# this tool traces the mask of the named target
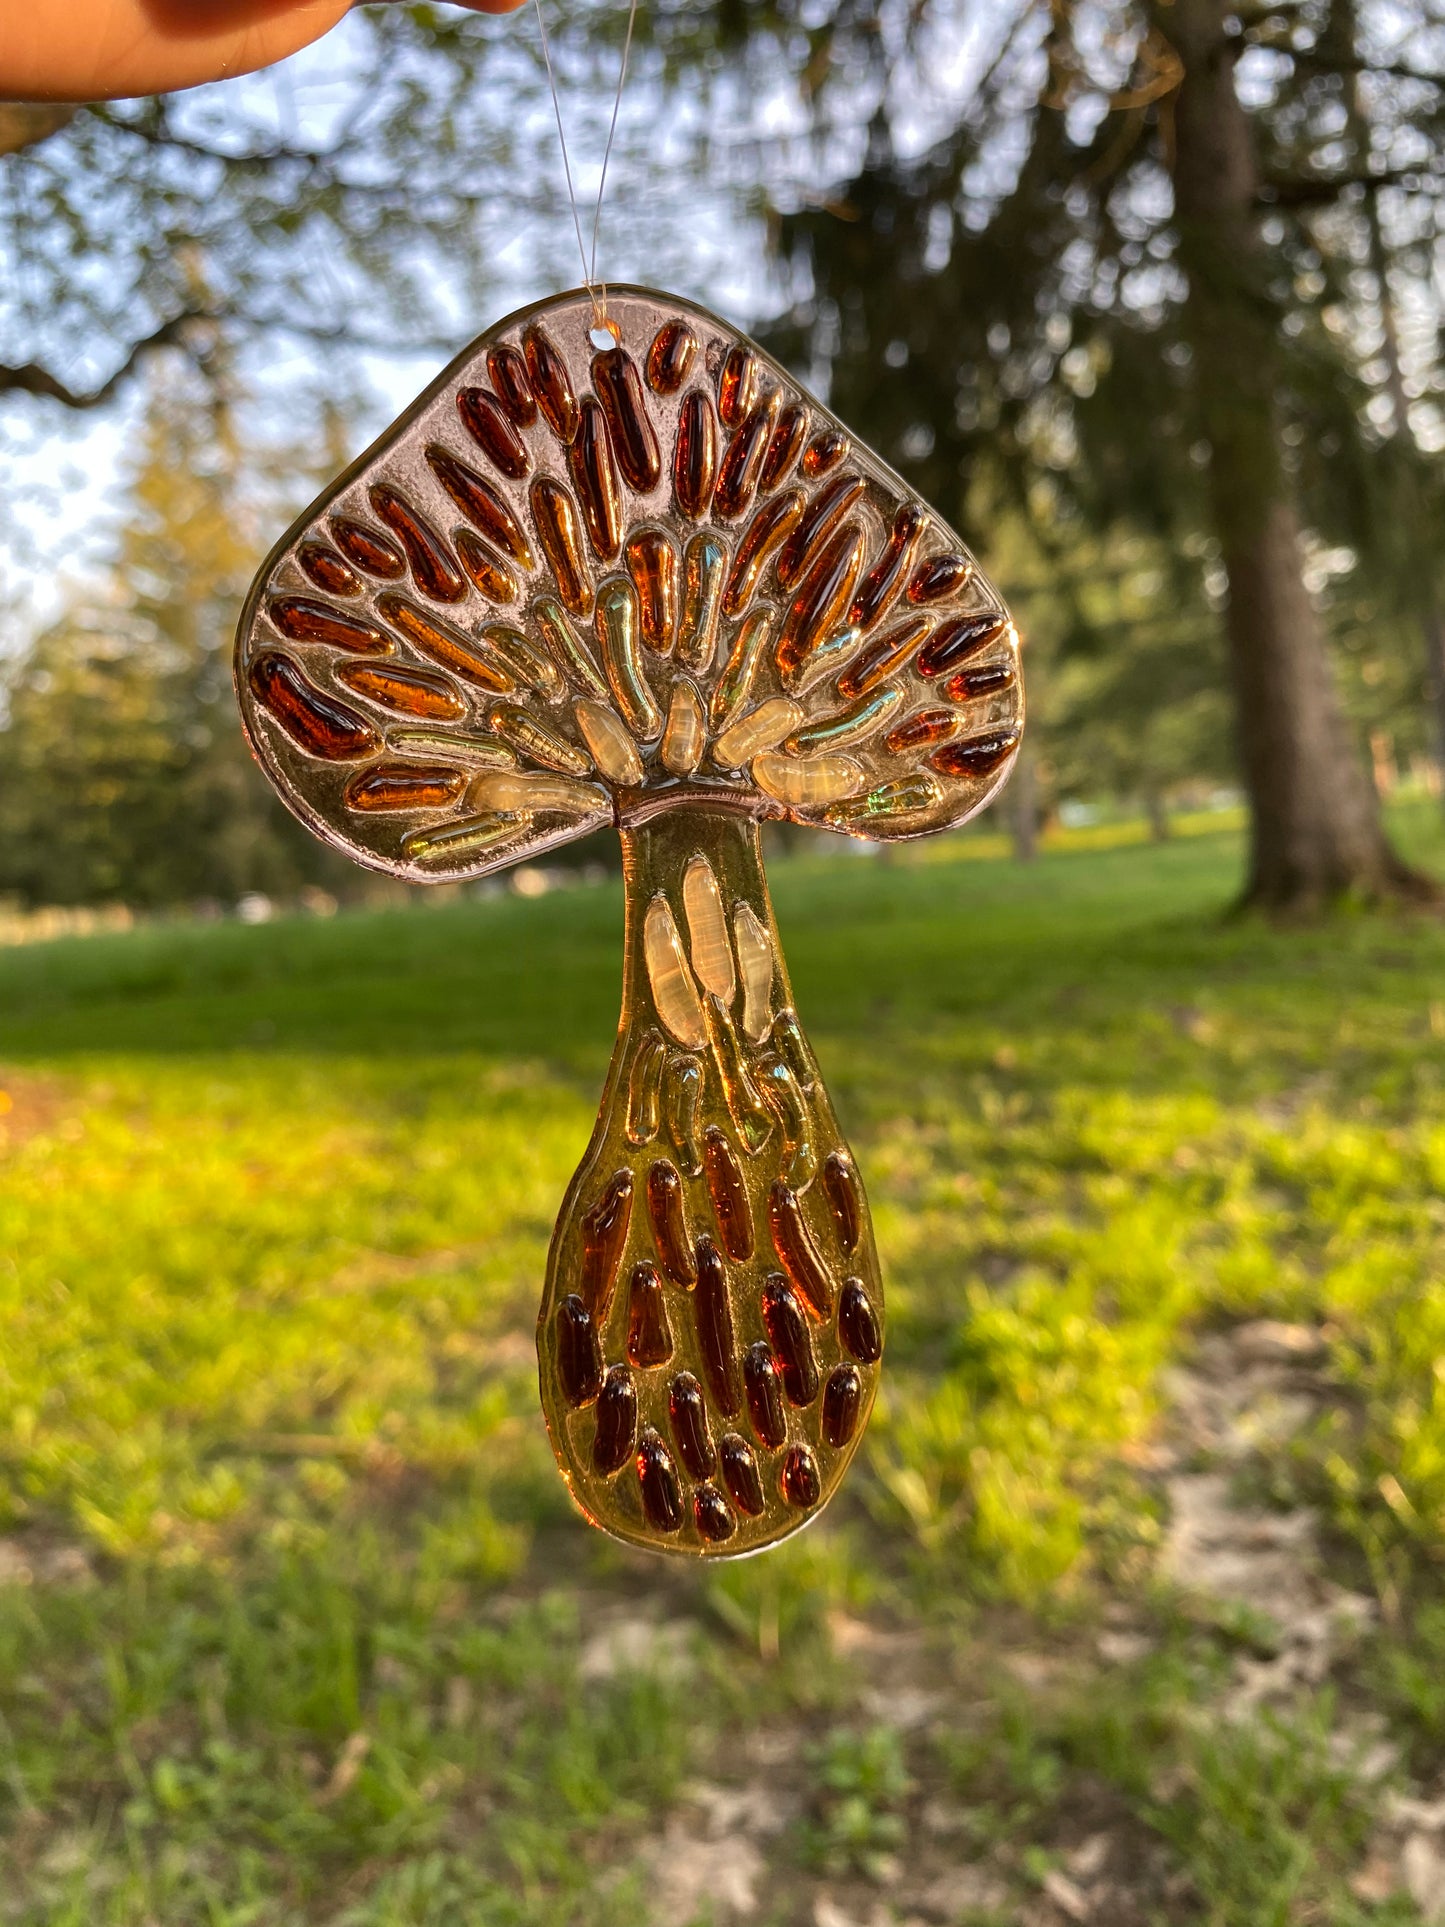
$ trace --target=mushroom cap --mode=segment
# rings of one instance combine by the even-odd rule
[[[418,882],[475,878],[609,825],[691,803],[775,817],[873,839],[916,837],[961,824],[1005,781],[1023,725],[1017,637],[1004,606],[957,535],[766,353],[702,307],[636,287],[608,287],[612,340],[595,334],[591,295],[575,290],[518,312],[478,338],[296,522],[267,557],[243,608],[234,660],[238,698],[250,747],[284,800],[314,831],[368,866]]]

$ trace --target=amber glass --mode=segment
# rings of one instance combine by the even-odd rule
[[[432,446],[425,451],[429,466],[459,509],[492,544],[524,568],[533,567],[533,555],[525,534],[512,510],[499,492],[467,464],[440,447]]]
[[[693,390],[685,397],[679,415],[673,467],[674,490],[678,505],[684,514],[695,520],[703,516],[710,505],[717,475],[718,445],[717,421],[710,398],[702,390]]]
[[[606,418],[597,402],[589,398],[580,409],[578,431],[569,451],[569,468],[593,550],[598,557],[609,560],[617,556],[621,543],[622,511],[620,487]]]
[[[378,609],[428,660],[452,671],[484,689],[498,693],[511,692],[515,680],[485,643],[468,637],[438,616],[426,611],[399,594],[388,593],[378,598]]]
[[[973,572],[971,562],[963,556],[946,554],[931,558],[913,576],[908,587],[908,599],[915,604],[933,603],[957,594],[968,584]]]
[[[863,493],[864,483],[860,476],[844,474],[831,480],[816,495],[784,547],[778,561],[778,580],[784,588],[793,587],[812,566],[828,539]]]
[[[775,488],[790,472],[798,460],[807,433],[808,411],[799,405],[789,405],[782,409],[771,437],[761,470],[760,487],[765,491]]]
[[[930,679],[948,675],[1002,637],[1007,627],[1007,619],[998,610],[987,610],[959,618],[942,626],[919,652],[916,663],[918,675]]]
[[[575,391],[566,360],[559,352],[544,328],[538,323],[526,329],[523,340],[526,371],[536,400],[552,432],[565,444],[570,444],[578,427],[578,411]]]
[[[312,541],[301,544],[297,551],[297,559],[302,569],[318,587],[330,593],[351,597],[362,592],[363,582],[335,550],[325,543]]]
[[[595,1133],[557,1222],[538,1330],[544,1408],[560,1465],[588,1515],[627,1538],[710,1556],[748,1551],[794,1529],[836,1484],[862,1429],[877,1381],[882,1293],[863,1191],[796,1014],[761,863],[756,822],[699,805],[678,807],[622,831],[628,908],[622,1022]],[[698,1168],[685,1171],[667,1134],[668,1088],[674,1066],[697,1067]],[[618,1366],[628,1369],[636,1413],[602,1408],[596,1391]],[[849,1277],[866,1281],[845,1330],[838,1309]],[[839,1365],[857,1373],[856,1395],[824,1392]],[[769,952],[764,1006],[747,1010],[761,986],[757,944]],[[749,935],[741,960],[728,949],[736,926]],[[809,1143],[811,1168],[797,1166],[799,1140]],[[621,1438],[631,1424],[639,1444],[624,1454]],[[675,978],[683,969],[694,987],[683,997]]]
[[[776,390],[754,406],[737,430],[722,461],[714,497],[714,512],[724,520],[731,520],[745,512],[753,498],[771,433],[778,415],[780,399]]]
[[[266,651],[255,656],[248,677],[251,692],[302,750],[315,758],[331,761],[348,761],[374,750],[380,742],[376,733],[359,715],[315,687],[291,659],[280,651]]]
[[[771,819],[873,839],[913,838],[961,824],[999,790],[1023,721],[1017,638],[998,597],[954,531],[764,350],[692,303],[614,285],[603,335],[593,297],[574,290],[500,321],[439,377],[379,442],[324,490],[268,557],[243,607],[234,666],[243,722],[260,765],[308,828],[377,870],[412,881],[469,882],[611,827],[621,834],[628,908],[621,1025],[594,1136],[557,1222],[538,1332],[542,1401],[560,1465],[588,1516],[635,1543],[709,1556],[744,1555],[794,1530],[828,1500],[865,1430],[883,1346],[883,1298],[864,1193],[794,1004],[759,857],[759,825]]]
[[[611,434],[618,465],[629,484],[640,492],[648,492],[658,480],[661,463],[660,449],[645,400],[640,372],[632,356],[619,346],[596,355],[592,368],[594,383]]]
[[[461,601],[466,596],[466,584],[444,540],[406,497],[397,489],[385,484],[373,486],[369,492],[372,508],[396,536],[404,551],[417,587],[430,599],[449,603]]]
[[[373,622],[335,610],[323,603],[300,597],[277,597],[267,604],[267,613],[278,632],[292,640],[324,644],[359,654],[387,654],[394,648],[391,638]]]
[[[537,409],[523,355],[516,349],[505,344],[491,348],[487,355],[487,368],[499,403],[515,427],[523,429],[530,427],[537,417]]]
[[[381,532],[346,517],[337,516],[331,519],[331,530],[338,547],[356,566],[371,575],[388,580],[399,579],[405,572],[405,560],[400,550]]]
[[[457,399],[458,411],[463,424],[477,445],[488,457],[502,475],[512,480],[519,480],[527,474],[530,464],[527,449],[508,414],[493,395],[481,388],[470,387],[460,390]]]
[[[676,392],[685,380],[692,365],[698,346],[696,333],[684,319],[677,317],[668,322],[659,330],[650,347],[647,364],[648,381],[658,395],[670,395]]]

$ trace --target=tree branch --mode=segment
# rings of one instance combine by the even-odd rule
[[[1350,56],[1297,47],[1286,41],[1253,37],[1245,33],[1233,37],[1261,51],[1269,51],[1289,59],[1299,67],[1326,74],[1375,76],[1397,79],[1438,88],[1445,86],[1445,73],[1431,72],[1400,63],[1373,60],[1366,56]]]
[[[197,310],[179,314],[164,322],[149,335],[134,343],[125,359],[100,386],[93,390],[79,391],[69,386],[44,367],[34,362],[15,366],[0,365],[0,393],[26,393],[52,399],[73,410],[81,411],[103,406],[144,359],[161,348],[179,343],[187,326],[193,321],[212,318]]]
[[[1426,169],[1415,166],[1375,173],[1350,173],[1318,178],[1281,176],[1268,178],[1262,183],[1257,204],[1270,208],[1304,208],[1330,204],[1345,190],[1354,187],[1363,187],[1371,191],[1408,182],[1419,182]]]

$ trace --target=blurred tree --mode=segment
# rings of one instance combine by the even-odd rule
[[[836,68],[852,101],[869,100],[865,145],[852,172],[778,221],[779,246],[802,290],[777,340],[830,374],[834,403],[968,530],[972,503],[1009,490],[1030,513],[1064,503],[1096,530],[1126,517],[1194,561],[1191,602],[1206,607],[1209,575],[1220,577],[1238,748],[1254,826],[1246,901],[1283,909],[1342,895],[1434,894],[1393,852],[1339,700],[1305,542],[1349,545],[1351,564],[1387,604],[1409,583],[1429,603],[1438,572],[1439,464],[1381,431],[1378,296],[1368,267],[1369,224],[1393,195],[1397,270],[1432,311],[1426,256],[1439,209],[1442,96],[1440,27],[1416,0],[1341,22],[1341,0],[1286,0],[1238,9],[1221,0],[1080,0],[997,9],[944,4],[861,10],[846,0],[830,9],[779,7],[816,76]],[[969,49],[976,80],[952,94],[940,81],[947,47]],[[1433,394],[1416,407],[1440,438]]]
[[[248,889],[289,894],[305,881],[334,878],[341,868],[284,811],[253,767],[235,722],[230,676],[230,639],[260,545],[240,481],[259,465],[258,452],[237,449],[232,412],[212,387],[188,379],[174,360],[155,364],[144,431],[125,503],[114,566],[102,594],[81,598],[0,673],[0,891],[33,905],[117,899],[148,905],[199,899],[233,900]]]
[[[320,374],[345,350],[452,352],[469,337],[500,272],[538,279],[535,254],[558,266],[574,243],[558,197],[555,134],[535,34],[441,4],[362,9],[312,53],[247,79],[170,96],[69,107],[0,107],[0,395],[34,395],[80,410],[110,402],[159,349],[204,352],[218,322],[234,348],[306,344]],[[568,81],[574,134],[601,151],[588,123],[605,110],[602,81],[577,106],[574,88],[614,61],[623,22],[613,0],[600,0],[554,30],[554,59]]]
[[[769,201],[787,313],[774,342],[987,553],[996,517],[1012,504],[1054,559],[1129,535],[1164,557],[1152,606],[1081,624],[1070,591],[1044,729],[1083,727],[1101,772],[1153,741],[1142,785],[1215,740],[1199,675],[1217,662],[1204,628],[1223,629],[1254,832],[1249,897],[1279,907],[1341,893],[1424,893],[1386,844],[1351,723],[1381,728],[1432,681],[1445,706],[1437,542],[1442,498],[1430,254],[1439,221],[1442,31],[1426,0],[978,0],[721,0],[707,9],[662,0],[644,12],[632,157],[660,191],[635,195],[632,240],[660,279],[712,240],[696,196],[753,192]],[[80,407],[109,398],[159,348],[204,355],[211,341],[453,346],[468,333],[506,250],[510,273],[544,278],[569,244],[534,36],[429,4],[365,11],[328,45],[326,85],[298,97],[290,70],[183,97],[0,117],[0,390]],[[593,0],[559,22],[557,61],[575,83],[594,77],[573,129],[600,152],[622,0]],[[1150,689],[1180,708],[1164,729],[1143,726]],[[725,272],[765,299],[753,264],[729,257]],[[314,378],[335,384],[335,357],[309,353]]]
[[[1142,804],[1157,838],[1167,834],[1170,799],[1184,790],[1197,794],[1203,784],[1229,785],[1235,778],[1228,700],[1216,618],[1180,588],[1178,563],[1158,539],[1121,524],[1096,535],[1084,528],[1056,528],[1036,509],[1033,528],[1048,527],[1053,538],[1046,548],[1034,540],[1025,556],[997,559],[1029,647],[1028,683],[1041,785],[1048,800],[1113,796]]]

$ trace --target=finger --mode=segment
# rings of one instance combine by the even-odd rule
[[[282,59],[320,38],[349,10],[350,0],[16,0],[0,0],[0,98],[24,101],[86,101],[161,93],[249,73]],[[492,13],[513,12],[523,0],[464,0],[471,10]]]

